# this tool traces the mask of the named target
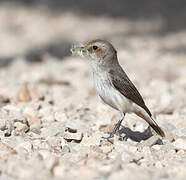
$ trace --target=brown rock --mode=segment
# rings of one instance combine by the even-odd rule
[[[42,125],[42,123],[40,119],[36,117],[34,117],[28,114],[24,114],[24,117],[27,119],[30,129],[36,128],[34,129],[40,129]]]
[[[114,127],[113,125],[100,125],[99,130],[100,131],[105,133],[109,132],[113,132],[112,131]]]
[[[43,101],[45,98],[45,97],[42,93],[42,92],[36,89],[35,89],[31,91],[31,95],[32,99],[35,99]]]
[[[28,88],[28,84],[26,83],[24,83],[23,86],[22,86],[17,94],[17,97],[19,101],[23,102],[27,102],[31,101],[31,97],[30,92]]]

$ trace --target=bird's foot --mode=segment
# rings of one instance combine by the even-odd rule
[[[121,141],[127,141],[128,138],[130,138],[126,135],[124,136],[120,136],[119,139]]]
[[[111,134],[107,137],[103,137],[101,138],[105,139],[109,141],[112,137],[113,138],[116,133],[118,132],[121,125],[121,124],[120,120],[117,124],[115,124],[114,130],[111,132],[108,133]]]
[[[114,137],[114,133],[112,132],[107,134],[109,134],[109,136],[107,137],[101,137],[104,139],[108,140]]]
[[[103,139],[111,143],[112,145],[113,143],[113,139],[110,139],[114,137],[113,135],[112,137],[110,136],[108,137],[102,137]]]

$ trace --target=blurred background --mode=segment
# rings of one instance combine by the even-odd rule
[[[137,37],[154,37],[161,50],[181,52],[185,52],[186,48],[186,39],[185,37],[186,25],[185,21],[186,17],[186,2],[182,0],[177,1],[173,0],[168,0],[164,1],[160,0],[143,0],[139,1],[123,0],[114,1],[116,0],[96,0],[92,1],[82,0],[67,0],[69,1],[61,0],[0,0],[0,37],[1,41],[0,46],[0,65],[2,66],[7,64],[17,56],[25,56],[28,61],[38,61],[43,53],[48,53],[61,59],[65,56],[69,55],[69,48],[72,43],[79,42],[83,42],[96,37],[99,37],[103,39],[111,40],[116,44],[129,47],[132,44],[128,41]]]

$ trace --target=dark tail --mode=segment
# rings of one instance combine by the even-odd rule
[[[148,116],[148,117],[139,112],[137,113],[136,114],[142,118],[147,122],[148,122],[149,125],[153,128],[156,133],[162,137],[165,137],[165,133],[163,131],[158,125],[152,118],[153,117]]]
[[[148,122],[150,126],[154,129],[156,133],[160,135],[161,137],[165,137],[165,133],[163,131],[153,119],[151,117],[152,121],[150,122]]]

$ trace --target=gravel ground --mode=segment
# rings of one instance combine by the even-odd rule
[[[164,22],[160,19],[130,21],[124,18],[114,19],[106,17],[91,17],[66,13],[50,14],[44,10],[16,8],[11,10],[5,5],[0,7],[0,54],[2,66],[0,72],[0,104],[1,108],[0,119],[0,179],[4,180],[27,179],[35,180],[40,179],[50,180],[67,179],[87,180],[91,179],[104,180],[125,179],[182,180],[186,179],[186,82],[186,54],[184,50],[186,46],[186,30],[167,34],[161,36],[157,34],[163,27]],[[119,117],[116,111],[101,103],[95,92],[92,82],[92,76],[88,60],[70,56],[69,49],[70,44],[89,40],[96,37],[107,39],[113,43],[118,51],[118,55],[120,63],[143,96],[147,105],[151,110],[158,123],[164,130],[167,136],[163,139],[152,135],[146,123],[135,115],[127,115],[119,134],[109,142],[101,138],[107,136],[106,132],[111,132]],[[49,47],[51,41],[61,53],[56,55]],[[30,63],[30,56],[35,60]],[[31,52],[36,51],[36,56]]]

